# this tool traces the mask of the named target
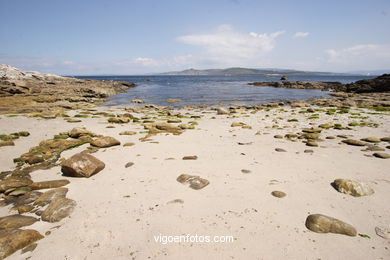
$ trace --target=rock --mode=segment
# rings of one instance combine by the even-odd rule
[[[321,128],[328,129],[334,127],[334,124],[332,123],[325,123],[318,126]]]
[[[314,153],[314,151],[310,149],[306,149],[305,151],[304,149],[304,153]]]
[[[20,215],[18,214],[14,214],[16,215],[11,215],[3,217],[0,218],[0,229],[9,228],[18,228],[31,225],[40,219],[38,219],[33,217]]]
[[[222,108],[221,108],[217,108],[216,111],[217,111],[217,115],[227,115],[231,113],[226,109]]]
[[[21,214],[29,212],[33,210],[34,208],[33,206],[29,205],[22,205],[18,207],[17,206],[17,210],[19,214]]]
[[[233,122],[231,125],[231,127],[241,127],[247,124],[244,123],[242,122]]]
[[[68,180],[62,179],[64,180],[55,180],[49,181],[35,182],[29,185],[30,188],[34,190],[45,189],[56,188],[64,186],[70,183]]]
[[[385,151],[385,149],[376,145],[368,145],[367,148],[362,150],[363,151]]]
[[[120,132],[119,135],[134,135],[137,133],[133,131],[122,131],[124,132]]]
[[[61,197],[55,199],[51,201],[49,205],[42,213],[41,217],[43,221],[49,222],[54,223],[52,222],[57,222],[64,218],[69,216],[73,211],[75,206],[76,206],[76,202],[73,200],[67,198]]]
[[[69,137],[75,138],[79,138],[81,136],[94,136],[94,134],[85,128],[83,127],[76,127],[74,128],[68,132]]]
[[[342,140],[342,142],[348,144],[348,145],[359,146],[364,146],[367,144],[365,143],[357,140],[351,139],[345,139],[347,140]]]
[[[34,201],[33,205],[36,206],[44,206],[48,204],[53,200],[57,198],[64,197],[65,197],[68,191],[68,189],[66,188],[57,188],[45,192],[42,194],[36,199]]]
[[[318,147],[318,143],[314,141],[307,141],[306,144],[306,146],[314,147]]]
[[[305,133],[301,136],[303,136],[303,138],[307,139],[316,140],[318,139],[320,135],[318,134],[320,133]]]
[[[128,162],[127,164],[126,162],[125,168],[128,168],[134,165],[134,163],[132,162]]]
[[[183,184],[190,184],[190,186],[189,187],[193,189],[198,190],[203,188],[209,184],[209,181],[205,179],[198,177],[200,176],[196,176],[185,174],[181,174],[177,179],[177,181]]]
[[[124,143],[123,146],[126,147],[134,146],[136,144],[132,142],[126,142],[128,143]]]
[[[120,145],[120,142],[116,139],[112,137],[108,136],[102,136],[104,137],[99,137],[92,141],[91,144],[91,145],[96,147],[103,148],[119,145]]]
[[[301,132],[308,133],[321,133],[322,129],[320,128],[305,128],[301,130],[303,131]]]
[[[61,169],[65,176],[78,177],[84,177],[88,178],[104,169],[105,165],[102,161],[91,155],[86,153],[78,153],[63,162]]]
[[[386,142],[390,142],[390,137],[382,137],[384,138],[380,138],[380,140]]]
[[[275,151],[280,152],[288,152],[284,149],[280,148],[275,148]]]
[[[331,140],[336,138],[333,136],[327,136],[326,139],[330,139]]]
[[[26,186],[30,185],[33,181],[32,180],[28,178],[23,178],[9,177],[0,181],[0,192],[4,192],[8,190],[13,188],[17,188]]]
[[[25,253],[34,251],[38,245],[37,243],[34,243],[30,244],[22,249],[21,252],[21,254],[24,254]]]
[[[350,236],[356,236],[357,232],[355,228],[351,225],[340,220],[327,216],[320,214],[312,214],[307,217],[305,224],[308,229],[314,232],[319,233],[329,233],[342,234]]]
[[[23,248],[33,243],[38,240],[42,239],[44,237],[40,233],[34,230],[24,230],[12,228],[8,228],[6,229],[0,229],[0,259],[3,259],[12,254],[18,250]]]
[[[347,179],[336,179],[332,184],[332,185],[337,191],[357,197],[370,195],[374,193],[374,191],[369,185],[365,183]]]
[[[180,99],[168,99],[164,101],[167,103],[177,103],[183,101]]]
[[[386,159],[390,158],[390,154],[377,152],[378,153],[374,153],[373,156],[378,157],[376,158]]]
[[[128,123],[130,122],[130,118],[128,117],[111,117],[110,119],[109,117],[107,121],[110,123],[117,123],[119,124],[124,123]]]
[[[375,231],[377,235],[385,239],[390,239],[390,228],[382,227],[375,227]]]
[[[196,128],[192,125],[188,124],[179,124],[178,127],[184,130],[187,129],[194,129]]]
[[[279,139],[283,139],[283,136],[281,135],[274,135],[274,138]]]
[[[130,101],[132,102],[131,103],[139,104],[144,103],[144,100],[140,99],[134,99]]]
[[[199,158],[195,155],[191,156],[185,156],[181,159],[184,160],[196,160]]]
[[[242,169],[241,171],[243,174],[247,174],[251,173],[251,171],[246,169]]]
[[[365,137],[367,138],[362,138],[361,140],[366,142],[375,143],[381,142],[382,141],[378,138],[374,137]]]
[[[0,147],[7,146],[13,146],[16,144],[12,141],[0,141]]]
[[[285,193],[281,191],[272,191],[271,194],[272,195],[275,197],[280,198],[282,198],[286,196],[286,193]]]
[[[20,196],[19,196],[12,201],[14,204],[15,208],[17,208],[20,206],[28,205],[28,204],[32,203],[38,199],[43,193],[36,191],[32,191],[27,193],[26,193]]]
[[[180,135],[183,131],[181,128],[175,125],[169,123],[163,122],[154,122],[156,123],[152,123],[144,124],[144,128],[149,130],[149,135],[152,135],[160,133],[171,133],[175,135]]]
[[[20,187],[18,188],[13,188],[8,190],[3,193],[10,196],[19,196],[27,193],[31,191],[33,189],[30,187]]]

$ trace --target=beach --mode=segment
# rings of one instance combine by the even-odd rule
[[[388,175],[390,160],[376,157],[374,153],[389,154],[389,142],[385,138],[390,136],[389,112],[363,108],[343,108],[308,106],[294,106],[273,104],[255,108],[238,107],[229,109],[203,108],[196,107],[173,109],[151,106],[100,107],[66,112],[67,116],[47,119],[25,115],[12,116],[0,115],[0,133],[8,134],[27,130],[31,135],[14,140],[15,146],[1,146],[1,171],[12,171],[16,165],[13,161],[44,140],[77,127],[83,127],[97,135],[114,137],[121,144],[90,150],[90,142],[62,152],[54,167],[47,169],[39,169],[30,173],[33,182],[65,179],[69,181],[66,197],[77,203],[70,215],[57,222],[38,221],[24,228],[37,230],[42,236],[34,250],[23,253],[17,251],[6,259],[181,259],[347,259],[385,259],[389,258],[390,180]],[[67,177],[62,174],[61,163],[75,154],[86,150],[105,164],[105,168],[88,178]],[[304,223],[310,214],[321,214],[335,218],[353,226],[358,233],[354,236],[342,234],[312,232]],[[358,197],[338,191],[331,184],[337,179],[347,179],[363,182],[375,192]],[[157,236],[181,236],[228,236],[234,238],[233,242],[221,243],[192,242],[188,241],[163,243],[155,241]],[[181,183],[176,179],[183,174],[200,177],[206,185],[193,189],[186,183]],[[172,133],[149,125],[157,122],[167,122],[176,129],[184,129]],[[0,208],[0,215],[4,216],[16,213],[11,204]],[[117,118],[131,117],[129,122],[109,123],[107,115]],[[274,191],[285,192],[285,197],[276,197],[270,194]],[[362,142],[361,146],[347,144],[349,139]],[[131,135],[119,134],[125,131],[132,131]],[[23,215],[38,217],[32,212]],[[73,124],[69,118],[78,119]],[[309,133],[318,134],[308,138]]]

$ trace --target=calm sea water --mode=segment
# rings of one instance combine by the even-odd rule
[[[248,85],[249,82],[262,81],[278,81],[281,76],[269,77],[258,75],[211,76],[171,76],[165,75],[163,76],[85,76],[77,78],[84,78],[102,80],[125,81],[134,82],[138,86],[129,89],[125,92],[111,97],[104,105],[130,105],[132,99],[142,99],[148,104],[163,105],[167,105],[166,100],[172,98],[179,99],[183,102],[172,104],[177,106],[192,105],[218,105],[222,103],[225,105],[256,105],[271,102],[285,100],[299,100],[311,98],[325,97],[329,95],[328,91],[293,89],[287,89],[267,87],[259,87]],[[364,76],[289,76],[289,80],[293,81],[297,80],[318,81],[338,81],[343,83],[347,83],[362,79],[373,78]]]

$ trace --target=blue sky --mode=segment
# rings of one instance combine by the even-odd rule
[[[235,67],[268,68],[285,68],[302,70],[343,72],[361,70],[390,69],[390,0],[360,0],[296,1],[278,0],[269,1],[253,0],[166,0],[162,1],[138,0],[66,0],[0,0],[0,62],[12,65],[22,69],[61,74],[138,74],[195,68],[199,69]]]

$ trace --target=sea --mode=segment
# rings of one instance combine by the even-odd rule
[[[248,106],[264,104],[269,102],[302,100],[313,98],[328,97],[330,93],[329,91],[302,89],[290,89],[267,87],[263,87],[248,85],[249,82],[264,81],[279,81],[281,76],[243,75],[183,76],[173,75],[146,75],[142,76],[77,76],[77,78],[110,81],[126,81],[135,83],[136,87],[128,89],[126,92],[110,97],[108,101],[103,104],[104,106],[133,105],[130,100],[137,99],[142,99],[147,104],[178,106],[204,105],[215,106],[248,105]],[[373,78],[373,76],[335,76],[331,75],[321,76],[306,75],[302,76],[289,76],[288,80],[293,81],[320,81],[348,83],[363,79]],[[180,99],[181,102],[170,104],[165,101],[168,99]]]

